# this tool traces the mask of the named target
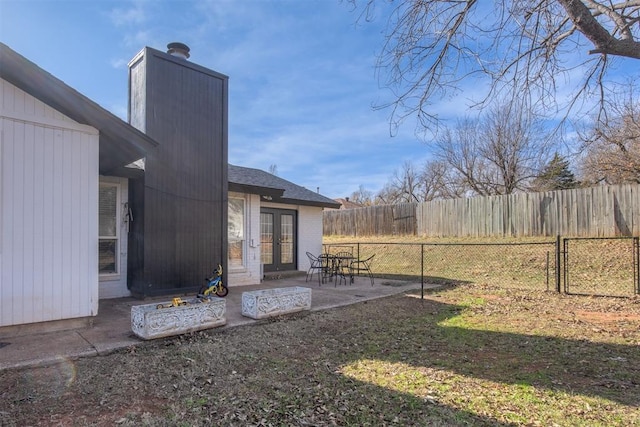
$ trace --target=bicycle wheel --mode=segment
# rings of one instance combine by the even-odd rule
[[[225,297],[228,293],[228,289],[227,287],[222,285],[222,283],[221,283],[217,286],[215,294],[220,297]]]

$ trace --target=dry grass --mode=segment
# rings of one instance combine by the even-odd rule
[[[106,356],[79,360],[45,368],[0,372],[0,425],[137,425],[303,426],[498,425],[627,426],[640,424],[640,302],[636,299],[595,298],[497,289],[478,285],[464,285],[431,292],[424,301],[411,293],[322,312],[313,312],[261,322],[252,326],[202,332],[143,344]]]
[[[413,236],[383,236],[363,237],[332,236],[324,238],[324,245],[353,245],[359,249],[362,257],[375,253],[378,258],[374,264],[374,273],[380,277],[398,278],[410,276],[420,281],[423,266],[426,281],[433,283],[472,283],[542,291],[556,289],[556,250],[554,238],[421,238]],[[574,294],[617,296],[635,296],[638,285],[634,271],[633,239],[569,239],[566,248],[561,245],[561,251],[566,251],[567,257],[561,260],[561,289]]]

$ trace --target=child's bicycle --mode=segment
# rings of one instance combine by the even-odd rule
[[[217,269],[213,273],[211,277],[204,279],[208,283],[202,286],[198,293],[198,298],[204,298],[209,297],[212,293],[220,297],[225,297],[228,293],[228,287],[223,283],[222,278],[223,270],[221,265],[219,264]]]

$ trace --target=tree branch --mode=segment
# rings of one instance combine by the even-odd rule
[[[636,59],[640,59],[640,43],[632,39],[634,38],[617,39],[613,36],[599,23],[590,10],[581,0],[557,0],[564,8],[572,21],[579,31],[593,43],[595,48],[588,53],[594,54],[617,55]]]

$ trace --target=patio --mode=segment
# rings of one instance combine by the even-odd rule
[[[45,332],[34,327],[17,335],[0,334],[0,370],[15,367],[53,364],[65,360],[107,354],[118,349],[138,345],[145,342],[132,334],[130,316],[132,306],[172,300],[170,296],[142,299],[127,298],[100,300],[98,315],[91,319],[89,327],[52,332]],[[259,285],[235,287],[231,283],[226,301],[226,325],[215,328],[217,330],[266,321],[256,320],[242,316],[242,293],[255,290],[302,286],[312,289],[311,311],[325,310],[401,293],[410,290],[419,290],[421,285],[417,283],[377,279],[372,287],[368,277],[356,277],[353,284],[334,286],[334,283],[326,283],[319,287],[317,280],[305,281],[305,273],[273,280],[265,280]]]

